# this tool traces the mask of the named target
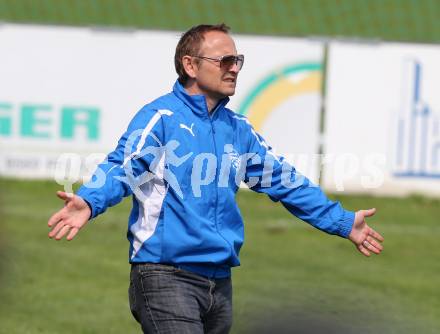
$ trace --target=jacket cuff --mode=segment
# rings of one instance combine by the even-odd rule
[[[343,218],[338,224],[338,235],[339,235],[344,238],[348,238],[353,226],[355,215],[355,213],[350,211],[345,211],[344,217]]]
[[[91,199],[88,198],[86,193],[83,191],[82,190],[82,186],[78,191],[76,195],[80,197],[86,202],[89,207],[91,211],[91,216],[90,214],[89,220],[90,220],[96,217],[98,213],[97,212],[97,211],[93,205]]]

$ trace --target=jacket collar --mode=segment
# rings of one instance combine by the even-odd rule
[[[189,95],[185,89],[177,79],[173,87],[173,93],[181,100],[195,113],[200,116],[208,117],[209,115],[205,95]],[[218,110],[222,109],[229,101],[229,97],[224,97],[226,98],[221,99],[215,108],[212,114],[213,115],[218,112]]]

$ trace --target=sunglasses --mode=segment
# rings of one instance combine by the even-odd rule
[[[214,61],[219,63],[221,69],[229,70],[235,63],[238,67],[238,71],[240,71],[243,65],[244,61],[244,55],[226,55],[219,57],[215,58],[202,56],[194,56],[192,57],[208,60]]]

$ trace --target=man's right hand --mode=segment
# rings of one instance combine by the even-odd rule
[[[47,225],[53,229],[49,233],[49,238],[54,238],[58,240],[62,239],[67,233],[67,240],[72,240],[78,232],[88,221],[91,215],[91,211],[87,203],[80,197],[71,193],[67,193],[59,190],[56,195],[61,199],[65,201],[65,206],[60,210],[51,216]]]

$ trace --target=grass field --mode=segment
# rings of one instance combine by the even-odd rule
[[[378,213],[370,222],[386,237],[384,253],[379,257],[363,258],[348,241],[322,233],[291,217],[282,207],[259,195],[244,191],[237,197],[246,223],[246,241],[241,254],[242,265],[234,270],[234,320],[233,333],[273,333],[298,333],[440,333],[440,296],[439,281],[440,267],[438,242],[440,235],[440,201],[416,197],[401,199],[349,196],[338,196],[348,209],[378,207]],[[71,242],[64,241],[58,242],[48,239],[47,218],[63,204],[53,194],[60,187],[53,182],[0,180],[0,253],[0,333],[138,333],[139,329],[128,310],[127,289],[129,266],[127,262],[128,243],[125,238],[126,221],[130,203],[125,201],[91,223]]]
[[[440,41],[440,21],[438,17],[440,2],[436,0],[281,0],[274,1],[260,0],[225,0],[217,1],[195,0],[68,0],[0,0],[0,21],[14,22],[54,24],[81,26],[112,26],[132,28],[162,29],[184,31],[194,25],[205,23],[215,23],[224,22],[231,26],[236,33],[299,36],[325,36],[389,40],[436,43]]]

